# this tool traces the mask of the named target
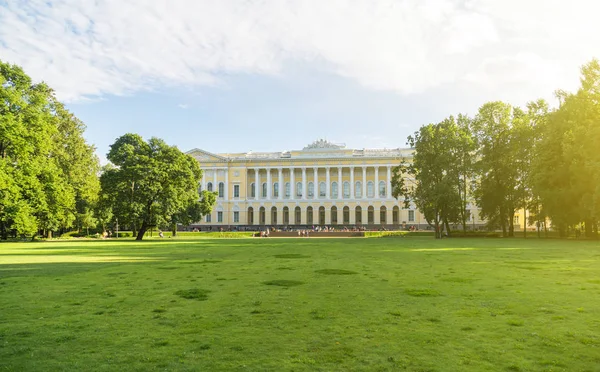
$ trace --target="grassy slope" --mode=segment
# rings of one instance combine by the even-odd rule
[[[0,244],[0,370],[296,370],[393,370],[397,369],[437,371],[463,370],[492,371],[502,370],[595,371],[600,364],[600,318],[600,246],[599,242],[478,239],[389,238],[385,239],[273,239],[122,242],[111,241],[22,244]],[[194,288],[210,291],[205,301],[181,298],[175,292]],[[272,280],[294,280],[303,284],[288,287],[263,284]],[[316,272],[325,269],[348,270],[357,274],[332,271]]]

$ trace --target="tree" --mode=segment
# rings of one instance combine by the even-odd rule
[[[519,170],[516,165],[517,150],[519,143],[515,138],[515,133],[512,122],[522,115],[522,111],[514,109],[509,105],[500,101],[485,103],[480,109],[473,123],[473,129],[477,140],[478,150],[476,168],[478,173],[475,194],[483,218],[487,219],[490,226],[500,226],[504,236],[514,236],[514,213],[523,203],[523,195],[518,188]]]
[[[470,172],[470,154],[472,146],[472,141],[468,133],[468,118],[459,115],[460,126],[452,116],[437,124],[431,124],[423,126],[413,135],[408,137],[408,144],[415,149],[412,163],[403,169],[399,168],[395,169],[392,184],[394,196],[404,195],[406,201],[412,200],[430,225],[434,227],[436,238],[441,238],[445,228],[450,233],[450,223],[455,223],[462,219],[465,230],[466,218],[467,182]],[[415,178],[415,187],[407,187],[404,183],[401,173],[404,169]]]
[[[176,236],[177,232],[177,225],[180,224],[187,225],[200,220],[203,216],[212,213],[212,207],[215,205],[218,192],[212,192],[204,190],[200,194],[200,199],[190,205],[182,211],[172,215],[170,221],[172,233],[172,236]]]
[[[216,199],[208,197],[200,198],[197,188],[203,172],[196,161],[173,146],[168,146],[162,139],[152,138],[146,143],[138,134],[125,134],[117,139],[110,149],[107,158],[116,167],[106,169],[100,178],[103,197],[108,200],[116,217],[122,222],[130,224],[137,233],[136,240],[142,240],[147,228],[169,224],[174,216],[181,216],[196,204],[200,212],[193,217],[210,210]]]
[[[600,219],[600,157],[598,149],[600,138],[600,67],[598,60],[593,60],[581,68],[581,86],[575,94],[558,90],[557,95],[560,102],[560,108],[549,114],[543,128],[535,159],[534,185],[545,215],[551,218],[553,225],[557,227],[561,236],[565,236],[569,227],[574,227],[582,223],[587,237],[596,237]]]
[[[84,126],[57,101],[52,90],[44,83],[34,84],[21,68],[0,61],[0,181],[0,235],[6,240],[11,231],[20,234],[24,232],[35,234],[41,228],[51,237],[52,231],[72,226],[77,214],[76,202],[81,199],[92,199],[99,188],[92,187],[97,182],[97,160],[93,154],[93,148],[87,145],[82,136]],[[87,174],[86,182],[81,182],[78,174]],[[80,149],[87,155],[82,157]],[[81,191],[87,187],[87,192]]]

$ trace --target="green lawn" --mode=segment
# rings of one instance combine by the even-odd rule
[[[80,371],[169,370],[374,371],[400,370],[419,371],[598,371],[600,367],[600,242],[484,239],[444,239],[410,237],[406,238],[304,239],[227,239],[63,242],[0,244],[0,370],[31,371],[73,370]]]

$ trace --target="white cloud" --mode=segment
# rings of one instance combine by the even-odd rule
[[[190,106],[188,104],[184,104],[180,103],[179,105],[178,103],[178,107],[182,109],[186,109]]]
[[[259,1],[223,0],[103,0],[13,0],[0,6],[0,58],[23,66],[35,79],[47,81],[63,100],[71,101],[111,94],[119,95],[177,85],[195,86],[220,84],[220,76],[232,74],[281,74],[287,61],[319,62],[316,66],[356,81],[368,88],[410,94],[449,84],[471,89],[494,90],[509,98],[547,96],[556,88],[571,88],[577,83],[578,67],[594,56],[600,57],[600,30],[595,16],[600,13],[600,3],[595,0],[410,0],[404,1],[382,0],[263,0]]]

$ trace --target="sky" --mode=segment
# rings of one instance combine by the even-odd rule
[[[483,102],[501,100],[520,106],[541,97],[554,104],[553,92],[558,89],[574,91],[579,83],[579,68],[593,58],[600,58],[600,0],[583,0],[212,0],[0,0],[0,60],[20,65],[36,81],[46,81],[71,111],[88,125],[84,137],[95,146],[102,163],[113,140],[130,131],[146,137],[159,137],[185,151],[198,148],[215,153],[229,152],[297,150],[321,138],[353,148],[386,148],[406,147],[406,137],[423,125],[460,113],[474,115]]]

